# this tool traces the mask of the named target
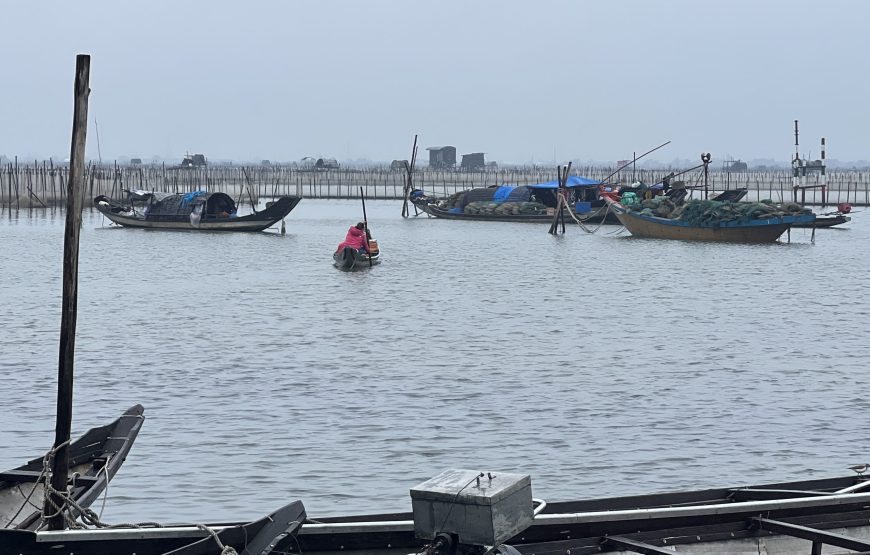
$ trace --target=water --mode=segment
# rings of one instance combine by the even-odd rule
[[[870,227],[858,213],[847,229],[819,230],[813,246],[809,230],[793,230],[792,243],[754,246],[640,240],[614,234],[615,226],[590,236],[573,226],[565,237],[549,237],[545,225],[400,219],[397,202],[369,202],[369,218],[385,262],[365,273],[340,273],[331,266],[330,253],[361,213],[355,201],[305,201],[287,218],[287,234],[207,234],[107,228],[99,213],[86,213],[82,232],[73,434],[107,422],[135,403],[146,406],[146,421],[126,463],[110,486],[104,519],[111,522],[245,519],[267,513],[288,500],[302,498],[311,516],[410,509],[408,489],[445,469],[455,467],[531,474],[535,496],[551,500],[793,480],[847,474],[846,466],[870,460],[864,420],[870,407],[863,378],[870,350],[866,329],[870,303],[864,294],[870,251]],[[60,313],[63,213],[15,213],[0,212],[0,307],[0,468],[11,468],[46,451],[52,442]]]

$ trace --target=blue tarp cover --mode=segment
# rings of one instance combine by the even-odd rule
[[[595,180],[579,176],[569,176],[567,183],[567,188],[596,186],[600,184],[600,181]],[[527,187],[538,189],[556,189],[560,186],[558,180],[554,180],[548,182],[531,185]]]
[[[514,187],[507,185],[502,186],[498,187],[493,196],[493,202],[501,202],[507,200],[509,195],[513,191]]]
[[[208,195],[208,191],[203,191],[195,191],[184,194],[181,201],[182,206],[192,201],[196,198],[200,196]]]

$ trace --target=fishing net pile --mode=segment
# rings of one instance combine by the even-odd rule
[[[547,210],[546,206],[537,202],[497,202],[475,201],[466,205],[463,212],[470,215],[529,215],[546,214]]]
[[[512,186],[502,186],[498,187],[492,187],[471,189],[457,192],[444,199],[439,202],[439,207],[446,209],[458,208],[465,209],[469,204],[474,204],[478,205],[483,202],[496,203],[523,203],[531,201],[532,192],[529,187],[525,186],[516,187]]]
[[[645,215],[684,221],[692,225],[703,227],[717,227],[724,223],[733,222],[744,223],[754,220],[760,220],[778,218],[784,216],[793,216],[813,213],[812,211],[794,203],[777,204],[768,199],[753,203],[709,200],[693,200],[677,205],[667,197],[657,197],[639,202],[634,202],[627,205],[632,211]]]

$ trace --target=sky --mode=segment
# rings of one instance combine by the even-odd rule
[[[39,159],[69,155],[76,53],[92,55],[87,157],[108,160],[125,157],[181,159],[185,153],[204,153],[210,159],[293,161],[306,156],[383,161],[409,158],[414,135],[419,133],[420,158],[426,160],[425,147],[453,145],[459,154],[484,151],[488,160],[510,163],[620,160],[672,141],[651,157],[660,160],[695,159],[706,150],[719,160],[770,158],[787,162],[794,151],[793,122],[800,119],[802,154],[818,157],[820,137],[826,137],[828,159],[870,160],[869,2],[864,0],[790,1],[605,0],[593,1],[544,0],[340,1],[115,1],[4,2],[0,38],[0,155]]]

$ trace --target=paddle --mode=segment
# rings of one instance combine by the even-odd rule
[[[368,239],[368,231],[366,211],[365,204],[365,199],[362,185],[360,187],[360,194],[361,198],[364,221],[364,227],[365,237],[368,255],[369,267],[372,267],[373,264],[372,259],[371,248]]]

